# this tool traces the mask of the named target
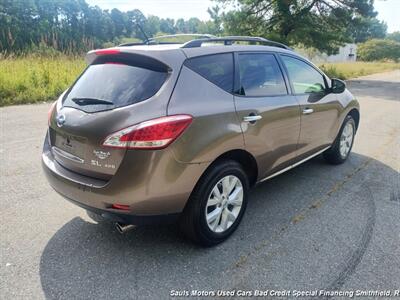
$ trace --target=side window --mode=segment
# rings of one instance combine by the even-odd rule
[[[289,78],[292,83],[294,90],[296,94],[311,93],[317,93],[321,92],[325,90],[325,82],[322,75],[310,65],[298,59],[291,57],[283,55],[281,57],[287,69]]]
[[[224,90],[231,93],[233,89],[233,79],[234,75],[233,68],[233,53],[226,53],[220,54],[210,55],[192,58],[186,61],[185,65],[189,68],[208,80]]]
[[[269,96],[287,94],[287,91],[283,76],[275,57],[271,54],[255,53],[247,54],[239,54],[239,66],[241,89],[241,94],[248,96]]]

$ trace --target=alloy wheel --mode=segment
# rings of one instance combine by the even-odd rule
[[[214,232],[219,233],[225,232],[228,228],[232,226],[236,220],[242,208],[243,200],[243,185],[239,178],[233,175],[228,175],[219,180],[213,188],[208,198],[205,214],[206,214],[206,219],[209,229]]]
[[[340,144],[339,146],[340,154],[343,158],[347,157],[347,156],[350,151],[352,145],[354,134],[354,130],[353,126],[349,121],[345,126],[342,132],[340,139]]]

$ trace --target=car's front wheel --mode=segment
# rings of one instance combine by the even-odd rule
[[[181,222],[181,229],[192,240],[202,245],[209,246],[217,244],[228,238],[236,229],[240,222],[246,208],[249,185],[246,174],[240,164],[234,161],[223,161],[213,166],[199,181],[194,190],[184,211]]]
[[[356,127],[355,122],[352,116],[348,115],[345,119],[343,123],[340,131],[331,148],[324,152],[324,158],[329,162],[333,164],[340,164],[344,162],[348,157],[351,151],[353,144],[356,131]]]

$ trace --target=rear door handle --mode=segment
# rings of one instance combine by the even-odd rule
[[[258,120],[262,119],[262,116],[260,115],[251,115],[243,117],[243,121],[245,122],[254,123]]]
[[[302,109],[304,110],[302,111],[304,115],[307,115],[312,113],[315,111],[311,108],[304,108],[306,109]]]

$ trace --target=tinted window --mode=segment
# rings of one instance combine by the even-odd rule
[[[289,79],[291,80],[294,90],[296,94],[321,92],[325,90],[325,83],[322,75],[315,69],[308,64],[298,59],[287,56],[281,56],[284,63],[288,71]]]
[[[267,96],[287,94],[287,90],[282,73],[276,60],[273,54],[269,54],[256,53],[254,54],[239,54],[239,65],[241,88],[241,94],[248,96]]]
[[[190,59],[185,62],[185,65],[205,78],[210,81],[224,90],[228,92],[232,92],[233,88],[233,56],[232,52],[227,54],[219,54],[197,57]]]
[[[164,82],[167,76],[167,72],[160,72],[130,65],[111,63],[90,65],[74,85],[65,99],[64,106],[76,107],[87,112],[92,112],[106,110],[131,104],[150,98],[158,91]],[[93,100],[104,100],[103,103],[97,103]]]

